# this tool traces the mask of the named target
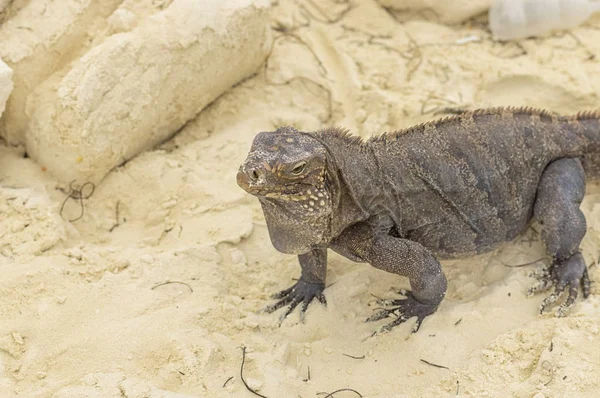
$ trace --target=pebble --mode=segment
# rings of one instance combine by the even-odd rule
[[[154,260],[153,256],[152,256],[148,254],[143,254],[145,255],[140,256],[140,260],[145,263],[152,263]]]
[[[163,203],[162,207],[165,209],[171,208],[175,206],[177,204],[177,200],[173,199]]]
[[[231,249],[230,253],[231,259],[234,264],[246,264],[246,258],[244,254],[240,249],[234,248],[235,249]]]
[[[246,381],[248,385],[249,386],[254,390],[260,390],[264,384],[264,382],[257,379],[251,378],[247,378]]]
[[[367,116],[367,112],[364,109],[360,108],[362,109],[358,109],[356,113],[356,120],[360,122],[364,122],[365,121]]]
[[[172,168],[176,168],[180,166],[179,162],[171,159],[170,159],[166,161],[167,165]]]
[[[12,336],[14,340],[17,344],[22,345],[24,344],[24,341],[21,335],[17,332],[13,332],[12,335]]]

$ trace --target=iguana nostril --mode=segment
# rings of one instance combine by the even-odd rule
[[[264,171],[260,167],[250,166],[242,166],[238,172],[237,177],[237,182],[243,189],[247,189],[258,185],[264,181]]]

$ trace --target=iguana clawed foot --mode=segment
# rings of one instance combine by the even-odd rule
[[[281,299],[276,303],[268,306],[262,311],[269,313],[271,313],[284,306],[288,306],[285,312],[281,315],[279,320],[281,324],[286,317],[293,312],[296,307],[301,304],[300,318],[303,323],[304,321],[305,313],[309,305],[312,301],[315,298],[324,305],[326,306],[327,302],[323,292],[325,285],[324,283],[312,283],[299,280],[296,284],[289,288],[270,296],[274,299]]]
[[[389,300],[378,300],[379,304],[392,308],[384,308],[380,309],[366,320],[366,322],[374,322],[392,316],[396,316],[396,319],[392,322],[382,326],[372,334],[384,333],[401,324],[413,317],[417,317],[416,322],[412,329],[412,333],[417,332],[425,318],[435,312],[439,304],[427,304],[419,302],[410,291],[403,293],[407,299]]]
[[[576,253],[568,259],[559,263],[555,263],[548,268],[540,269],[530,275],[539,279],[538,283],[528,290],[528,295],[531,295],[549,290],[553,286],[555,286],[554,291],[546,298],[542,302],[540,306],[540,314],[542,313],[560,299],[564,292],[568,289],[568,294],[566,300],[559,307],[555,315],[559,317],[565,316],[574,304],[578,295],[579,286],[582,286],[583,296],[586,299],[590,293],[590,282],[587,269],[581,253]]]

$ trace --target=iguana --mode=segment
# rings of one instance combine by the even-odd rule
[[[329,128],[314,132],[304,132],[288,127],[257,134],[237,176],[238,185],[260,200],[272,244],[280,252],[298,255],[302,275],[295,285],[275,295],[280,301],[266,308],[269,313],[288,304],[282,320],[301,304],[301,317],[314,297],[326,306],[324,291],[328,248],[353,261],[366,262],[379,269],[409,278],[411,289],[404,298],[388,302],[391,306],[374,314],[367,321],[378,321],[395,313],[397,319],[379,329],[387,331],[413,317],[418,317],[412,332],[418,330],[424,318],[435,312],[446,292],[447,282],[438,259],[463,257],[490,251],[523,233],[534,219],[541,224],[543,241],[552,263],[529,293],[545,292],[554,285],[555,289],[541,304],[540,313],[558,301],[566,290],[566,299],[557,310],[557,316],[564,316],[575,303],[580,285],[585,299],[590,293],[590,280],[579,246],[586,232],[586,220],[579,207],[584,197],[586,178],[600,178],[600,112],[585,112],[568,117],[533,108],[491,108],[472,111],[364,140],[340,128]]]

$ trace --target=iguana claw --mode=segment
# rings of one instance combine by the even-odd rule
[[[305,313],[309,305],[315,297],[316,299],[324,305],[326,306],[327,302],[323,292],[325,285],[324,283],[310,283],[299,280],[296,284],[289,288],[281,291],[271,296],[274,299],[281,299],[276,303],[268,306],[262,311],[269,313],[273,312],[284,306],[288,305],[286,311],[281,315],[279,320],[281,324],[286,317],[293,312],[296,307],[301,303],[300,319],[304,323]]]
[[[564,292],[568,289],[567,299],[559,307],[555,315],[561,317],[566,315],[574,304],[578,295],[579,286],[582,286],[583,296],[586,299],[590,293],[590,282],[587,269],[582,256],[580,253],[576,253],[567,260],[559,263],[556,262],[548,268],[530,275],[535,277],[539,280],[536,285],[529,289],[528,295],[532,295],[538,293],[549,290],[553,286],[555,286],[554,291],[547,297],[542,302],[540,306],[540,314],[547,310],[551,306],[560,299]]]
[[[403,323],[413,317],[417,317],[417,320],[412,329],[412,333],[417,332],[425,318],[435,312],[439,304],[427,304],[419,302],[410,291],[404,293],[407,299],[389,300],[384,300],[382,304],[395,308],[381,308],[374,314],[367,319],[366,322],[374,322],[389,317],[393,315],[397,317],[394,321],[380,327],[373,335],[388,332],[393,328]]]

